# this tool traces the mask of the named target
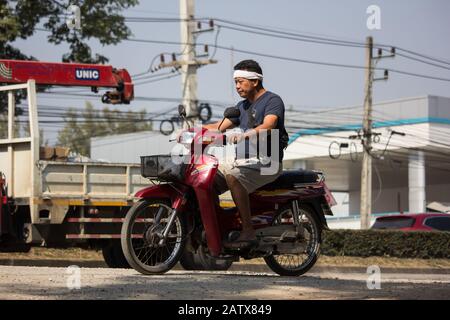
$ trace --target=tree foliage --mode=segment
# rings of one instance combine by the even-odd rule
[[[93,54],[86,40],[96,39],[103,45],[114,45],[130,36],[131,32],[124,22],[124,17],[120,14],[123,10],[138,4],[138,0],[70,0],[65,1],[59,0],[42,0],[38,1],[28,0],[22,0],[12,1],[0,0],[0,58],[21,59],[34,59],[18,50],[11,45],[17,38],[26,39],[34,34],[37,28],[42,28],[49,31],[48,41],[57,45],[63,43],[68,43],[71,50],[63,55],[62,60],[68,62],[99,63],[108,62],[108,58],[100,54]],[[66,23],[67,11],[70,5],[76,5],[80,7],[81,13],[81,30],[70,29]]]
[[[69,52],[63,53],[62,62],[97,63],[108,63],[108,57],[98,53],[93,53],[87,41],[95,38],[102,45],[114,45],[127,38],[131,35],[131,30],[126,26],[121,11],[138,4],[138,0],[26,0],[20,0],[12,1],[0,0],[0,59],[37,60],[34,56],[23,52],[14,46],[14,41],[18,39],[26,39],[32,36],[35,32],[44,30],[48,32],[49,50],[51,44],[58,45],[62,43],[69,44]],[[70,5],[76,5],[80,7],[81,13],[81,30],[70,29],[66,23],[68,9]],[[0,112],[4,112],[6,103],[5,95],[3,93],[0,97]],[[16,100],[19,101],[24,98],[24,93],[17,93]]]
[[[74,109],[70,109],[66,114],[64,118],[65,125],[58,135],[58,145],[68,147],[73,151],[81,155],[90,156],[90,138],[95,137],[144,131],[152,130],[152,123],[148,119],[148,115],[145,110],[138,112],[122,112],[118,110],[112,110],[106,107],[100,111],[95,109],[91,103],[87,102],[84,111],[78,112]]]

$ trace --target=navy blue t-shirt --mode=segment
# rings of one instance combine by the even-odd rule
[[[284,123],[285,107],[281,98],[276,94],[266,90],[257,100],[252,103],[246,99],[239,102],[236,106],[240,111],[240,117],[231,119],[234,125],[238,126],[245,131],[257,127],[263,123],[265,116],[270,115],[275,115],[278,117],[275,129],[279,129],[279,161],[283,160],[283,151],[281,139],[285,130]],[[271,149],[270,140],[267,142],[268,156],[271,156]],[[252,117],[249,117],[249,112],[251,112]]]

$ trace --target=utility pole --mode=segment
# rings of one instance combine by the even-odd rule
[[[181,23],[180,21],[181,41],[181,61],[192,62],[196,59],[195,48],[195,36],[193,32],[195,31],[194,10],[194,0],[180,0],[180,15]],[[197,64],[186,63],[181,65],[182,79],[181,85],[182,85],[182,103],[186,109],[187,117],[195,117],[198,115],[197,108]]]
[[[372,160],[370,152],[371,151],[372,133],[372,94],[373,72],[373,37],[367,37],[366,44],[366,63],[364,105],[363,130],[362,144],[363,146],[363,155],[361,175],[361,194],[360,205],[361,225],[361,229],[368,229],[370,225],[371,206],[372,194]]]
[[[373,55],[373,38],[369,36],[366,40],[366,66],[364,110],[362,143],[363,147],[363,156],[361,174],[361,194],[360,205],[361,229],[368,229],[370,226],[372,206],[372,135],[372,86],[374,81],[384,80],[388,80],[388,70],[384,70],[384,77],[374,79],[374,61],[377,61],[383,58],[390,58],[395,56],[395,48],[392,47],[388,56],[383,56],[383,50],[378,48],[378,56],[374,58]]]
[[[161,62],[158,68],[170,68],[181,69],[181,74],[182,103],[185,107],[186,111],[186,115],[191,121],[195,121],[198,117],[197,78],[197,70],[200,66],[217,63],[217,60],[209,59],[198,59],[208,55],[209,46],[204,46],[204,54],[200,55],[196,55],[196,39],[199,33],[214,31],[214,22],[210,20],[208,29],[202,29],[202,23],[195,20],[194,15],[195,8],[194,4],[194,0],[179,0],[180,10],[181,54],[181,59],[177,61],[176,54],[172,54],[172,62],[165,62],[162,54]]]

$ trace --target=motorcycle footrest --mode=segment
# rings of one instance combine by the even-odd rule
[[[294,241],[298,240],[298,234],[294,231],[286,231],[281,235],[280,240],[282,242],[296,242]]]

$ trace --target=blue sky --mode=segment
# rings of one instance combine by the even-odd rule
[[[245,23],[316,35],[330,36],[345,40],[364,42],[367,36],[373,35],[375,43],[391,44],[450,61],[450,43],[449,39],[450,21],[450,1],[443,0],[387,1],[344,0],[290,1],[286,0],[268,1],[248,0],[244,1],[230,0],[224,1],[196,0],[196,17],[217,17]],[[198,99],[221,101],[231,104],[239,100],[234,92],[231,74],[232,65],[243,59],[253,58],[260,63],[264,71],[266,88],[279,94],[288,106],[292,105],[303,108],[336,107],[362,103],[364,87],[364,70],[355,70],[284,61],[219,50],[215,57],[220,63],[207,66],[198,70]],[[332,46],[278,39],[221,29],[218,39],[219,45],[295,58],[364,66],[364,49]],[[147,69],[152,58],[162,52],[179,52],[179,46],[129,42],[125,41],[118,45],[103,47],[92,40],[92,49],[109,57],[111,66],[128,69],[131,74],[141,73]],[[429,94],[449,96],[450,83],[395,74],[391,74],[388,82],[377,82],[374,86],[374,101],[380,101]],[[32,38],[16,41],[16,46],[44,61],[60,61],[62,54],[67,51],[67,45],[56,46],[47,42],[45,32],[37,32]],[[128,23],[135,37],[142,39],[180,41],[179,25],[175,23]],[[123,13],[128,17],[178,17],[179,0],[157,1],[141,1],[141,4]],[[135,96],[181,98],[180,77],[135,87]],[[380,61],[378,66],[391,68],[441,77],[450,78],[450,71],[397,57]],[[118,107],[125,110],[143,108],[152,112],[158,112],[173,107],[174,103],[136,101],[129,106]],[[366,25],[367,15],[366,8],[370,5],[378,5],[381,9],[381,30],[369,31]],[[83,107],[84,100],[52,99],[41,95],[38,102],[69,107]],[[198,42],[214,43],[214,33],[200,35]],[[96,107],[101,107],[100,97],[92,101]]]

